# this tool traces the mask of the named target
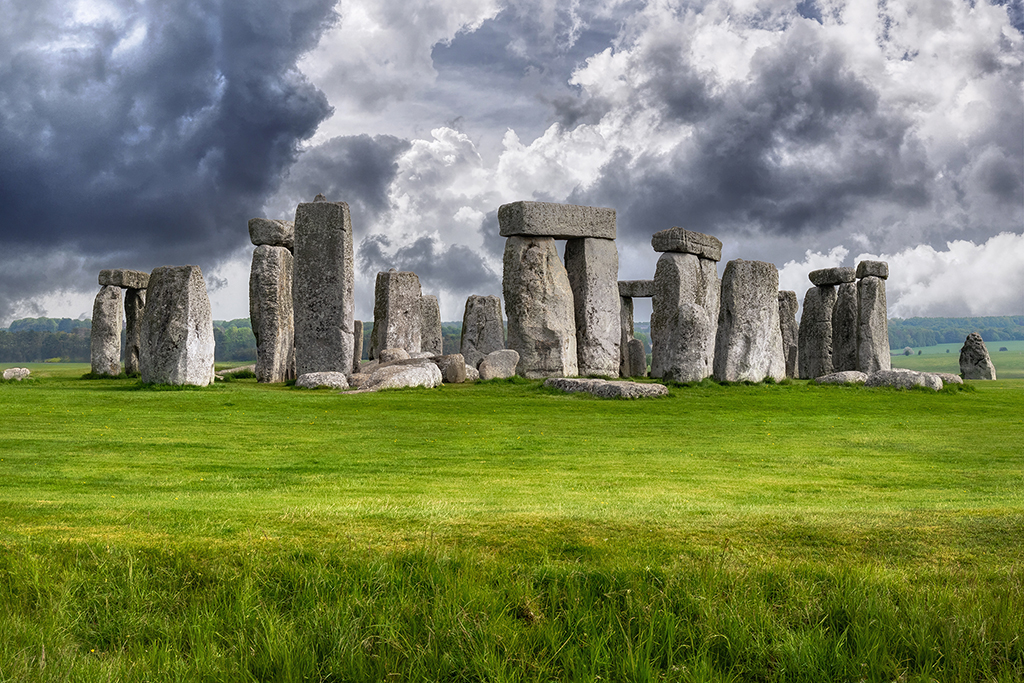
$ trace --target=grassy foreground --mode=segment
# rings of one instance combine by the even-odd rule
[[[669,398],[638,403],[553,394],[533,382],[503,382],[350,396],[236,381],[201,390],[154,390],[130,380],[81,380],[87,366],[39,365],[32,380],[0,386],[0,680],[495,680],[1011,681],[1024,679],[1024,381],[972,382],[967,391],[924,392],[788,385],[674,387]]]

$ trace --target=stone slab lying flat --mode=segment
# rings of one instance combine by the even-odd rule
[[[901,389],[907,389],[918,386],[925,387],[938,391],[943,388],[943,381],[938,375],[931,373],[919,372],[903,369],[892,369],[890,370],[880,370],[869,375],[865,383],[866,387],[891,387]]]
[[[321,387],[344,390],[348,388],[349,386],[345,373],[329,371],[327,372],[315,372],[302,374],[297,378],[295,386],[302,388],[313,389]]]
[[[124,269],[106,269],[100,271],[98,280],[100,286],[112,286],[119,287],[123,289],[147,289],[150,275],[146,272]]]
[[[586,237],[614,240],[616,236],[616,214],[615,209],[543,202],[520,201],[502,205],[498,211],[500,235],[504,237],[517,236],[529,236],[552,237],[558,239],[587,238]]]
[[[813,381],[817,384],[846,384],[863,383],[867,382],[868,374],[858,371],[841,371],[818,377]]]
[[[854,282],[856,278],[856,269],[849,267],[833,267],[829,268],[814,270],[809,273],[809,280],[816,286],[820,286],[839,285],[845,283]]]
[[[3,380],[10,380],[21,381],[30,376],[31,373],[29,369],[25,368],[8,368],[3,371]]]
[[[640,280],[618,281],[619,294],[621,297],[638,298],[650,298],[654,296],[654,281],[653,280]]]
[[[948,385],[952,384],[959,385],[963,385],[963,379],[958,375],[951,373],[938,372],[940,373],[932,373],[939,377],[943,382],[944,385]]]
[[[544,386],[554,388],[571,393],[585,392],[601,398],[650,398],[668,395],[668,389],[664,385],[621,381],[613,381],[598,379],[560,378],[550,378],[544,381]]]
[[[292,250],[294,245],[294,222],[290,221],[262,218],[253,218],[248,221],[249,234],[252,244],[256,246],[268,246],[281,247]]]
[[[722,242],[713,236],[688,230],[681,227],[674,227],[654,233],[652,239],[652,246],[655,252],[671,252],[691,254],[717,262],[721,260]]]
[[[858,279],[869,276],[879,277],[884,280],[888,278],[889,270],[887,262],[881,261],[862,261],[857,265],[856,272],[856,276]]]

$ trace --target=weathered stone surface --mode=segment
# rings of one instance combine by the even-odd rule
[[[784,355],[786,360],[786,376],[792,378],[798,377],[798,327],[796,319],[798,304],[796,291],[784,290],[778,293],[779,312]]]
[[[416,351],[418,352],[413,352],[409,354],[410,358],[415,359],[419,359],[432,358],[435,354],[428,352],[420,351]]]
[[[293,255],[287,248],[276,246],[260,245],[253,251],[249,287],[250,320],[257,345],[256,373],[258,383],[280,383],[295,377],[293,287]]]
[[[6,380],[22,381],[24,379],[28,378],[31,374],[30,370],[26,368],[8,368],[3,371],[3,379]]]
[[[659,257],[654,278],[655,287],[651,320],[652,355],[651,376],[682,382],[700,381],[712,374],[720,299],[720,285],[715,261],[684,253],[668,252]]]
[[[881,261],[862,261],[857,265],[856,272],[856,276],[858,279],[870,276],[878,277],[884,280],[888,277],[889,271],[887,262]]]
[[[145,305],[146,289],[126,288],[124,296],[125,331],[124,367],[125,373],[131,376],[138,376],[140,372],[140,364],[142,317],[144,313]]]
[[[832,360],[833,370],[837,372],[858,369],[858,304],[857,286],[856,282],[844,282],[838,286],[836,303],[833,309],[832,318]]]
[[[474,367],[467,365],[466,368],[466,382],[474,382],[480,379],[479,371]]]
[[[997,380],[996,370],[981,336],[977,332],[973,332],[968,335],[960,352],[959,363],[963,378],[970,380]]]
[[[295,216],[293,281],[295,362],[297,374],[327,371],[351,373],[353,367],[354,335],[354,301],[353,296],[354,266],[351,219],[348,205],[343,202],[315,201],[298,205]]]
[[[428,359],[420,359],[416,364],[410,364],[382,365],[374,370],[369,381],[360,387],[364,389],[378,390],[411,387],[420,387],[433,388],[441,385],[443,380],[441,372],[437,365]]]
[[[433,295],[423,295],[420,300],[420,323],[421,345],[419,350],[434,356],[443,355],[442,326],[438,297]]]
[[[574,376],[578,374],[577,345],[575,330],[573,295],[565,268],[559,258],[554,239],[549,237],[512,236],[507,239],[503,261],[503,291],[508,322],[508,334],[507,347],[519,353],[518,374],[528,378],[537,378],[553,376]]]
[[[963,379],[958,375],[951,373],[941,373],[933,373],[941,379],[944,385],[954,384],[959,385],[963,385]]]
[[[251,243],[257,246],[269,246],[280,247],[292,250],[294,246],[294,222],[290,221],[261,218],[253,218],[248,221],[248,227]]]
[[[837,289],[831,286],[820,287],[812,286],[805,294],[803,309],[798,332],[798,370],[800,379],[812,379],[833,373],[832,354],[832,314],[837,298]]]
[[[678,227],[674,227],[654,233],[652,240],[652,246],[655,252],[670,252],[691,254],[717,262],[721,260],[721,253],[722,245],[721,241],[712,236]]]
[[[364,334],[363,327],[363,322],[360,320],[353,320],[353,336],[354,340],[353,355],[353,372],[356,373],[360,371],[360,364],[362,359]]]
[[[370,357],[375,358],[379,350],[390,348],[401,348],[411,353],[420,351],[422,342],[421,327],[421,286],[418,276],[412,272],[402,272],[392,269],[386,272],[379,272],[376,277],[374,307],[374,325],[371,335]]]
[[[577,346],[578,374],[618,377],[620,361],[620,301],[618,283],[618,253],[614,240],[588,238],[568,239],[565,249],[565,266],[573,295]]]
[[[519,355],[516,351],[509,349],[503,349],[488,354],[480,363],[477,369],[479,379],[484,380],[509,378],[516,374],[520,359]]]
[[[500,298],[495,296],[486,296],[472,295],[467,298],[464,314],[460,345],[460,352],[464,357],[467,366],[475,369],[479,363],[487,354],[505,348],[505,337]]]
[[[213,382],[215,345],[211,309],[205,282],[200,267],[190,265],[177,267],[159,267],[151,273],[142,325],[140,362],[142,382],[149,383],[205,386]]]
[[[627,344],[629,361],[630,377],[642,377],[647,375],[647,362],[645,349],[642,341],[634,338],[629,340]]]
[[[442,381],[445,383],[462,383],[466,381],[467,373],[467,369],[464,357],[460,354],[450,354],[448,355],[435,356],[431,359],[438,367],[442,375]]]
[[[778,272],[774,264],[757,261],[734,260],[727,263],[722,280],[720,310],[714,360],[714,376],[717,380],[731,382],[744,381],[759,382],[767,378],[779,381],[785,378],[786,369],[779,318],[778,293]]]
[[[601,398],[620,398],[629,399],[658,397],[668,395],[668,389],[664,385],[632,382],[626,381],[611,381],[600,379],[550,378],[544,381],[544,386],[558,389],[570,393],[588,393]]]
[[[887,325],[887,305],[884,279],[874,276],[866,276],[858,281],[858,327],[857,344],[858,361],[856,369],[870,374],[879,370],[887,370],[891,368],[891,361]]]
[[[809,272],[809,280],[816,286],[828,286],[854,282],[856,278],[856,269],[849,267],[832,267]]]
[[[628,377],[632,376],[632,371],[628,348],[628,343],[633,337],[634,333],[633,302],[632,298],[627,296],[620,296],[620,356],[619,377]]]
[[[402,348],[386,348],[381,350],[377,355],[377,359],[380,364],[391,363],[402,360],[407,360],[411,359],[411,356],[407,350]]]
[[[853,370],[851,371],[844,371],[836,372],[816,378],[814,381],[817,384],[847,384],[862,383],[866,382],[868,375],[859,371]]]
[[[654,296],[654,280],[632,280],[628,281],[618,281],[619,294],[621,297],[638,298],[650,298]]]
[[[150,275],[145,272],[125,269],[106,269],[99,272],[99,286],[113,286],[125,289],[147,289]]]
[[[314,372],[300,375],[296,380],[295,386],[300,388],[313,389],[321,387],[344,390],[350,387],[344,372]]]
[[[91,352],[91,372],[95,375],[118,376],[121,372],[121,339],[122,317],[121,290],[118,286],[108,285],[102,287],[95,297],[92,318],[90,346]]]
[[[869,374],[864,386],[871,387],[891,387],[901,389],[907,389],[917,386],[926,387],[938,391],[942,389],[943,385],[941,378],[934,374],[901,369],[891,369],[887,370],[880,370]]]
[[[519,201],[500,206],[498,212],[500,235],[504,237],[521,236],[551,237],[556,239],[595,238],[614,240],[616,236],[616,214],[615,209],[543,202]]]

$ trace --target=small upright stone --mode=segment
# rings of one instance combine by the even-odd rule
[[[261,218],[253,218],[248,221],[248,227],[251,243],[257,246],[267,246],[282,247],[292,251],[294,245],[294,223],[289,221]]]
[[[420,309],[421,317],[420,321],[421,339],[421,345],[420,350],[434,356],[443,355],[443,343],[441,318],[438,299],[435,295],[423,295],[420,300]]]
[[[101,288],[94,301],[90,342],[91,354],[91,373],[97,375],[119,376],[121,370],[120,358],[121,352],[121,336],[122,319],[121,290],[118,286],[108,285]]]
[[[652,246],[655,252],[670,252],[691,254],[717,262],[721,260],[722,242],[713,236],[688,230],[681,227],[674,227],[669,229],[656,232],[652,238]]]
[[[431,359],[438,367],[441,372],[443,383],[465,383],[467,376],[467,369],[464,357],[460,354],[445,355],[437,356]]]
[[[643,377],[647,375],[647,359],[643,342],[639,339],[633,338],[628,341],[627,346],[627,352],[629,360],[630,377]]]
[[[258,383],[278,383],[295,378],[293,287],[293,255],[288,249],[279,246],[259,245],[253,252],[249,286],[250,320],[257,345],[256,373]]]
[[[481,362],[478,369],[480,380],[505,379],[512,377],[516,374],[520,359],[518,353],[511,349],[503,349],[488,354]]]
[[[618,376],[620,363],[620,302],[618,282],[618,253],[614,240],[587,238],[576,238],[567,241],[565,249],[565,265],[573,295],[577,347],[578,373],[584,375]]]
[[[205,386],[213,382],[215,346],[211,308],[205,283],[199,266],[167,267],[155,268],[151,275],[142,325],[140,364],[142,381],[146,383]]]
[[[783,290],[778,293],[779,313],[784,355],[786,360],[786,376],[790,378],[798,378],[798,327],[796,319],[798,304],[796,291]]]
[[[145,307],[146,289],[126,288],[124,298],[124,305],[126,336],[124,355],[124,361],[125,373],[130,376],[136,376],[140,374],[141,370],[140,362],[142,323]]]
[[[800,379],[812,379],[833,373],[832,354],[832,314],[837,298],[837,292],[834,286],[812,286],[805,294],[803,309],[798,332],[798,370]]]
[[[714,360],[714,375],[716,380],[732,382],[742,381],[759,382],[769,378],[778,381],[784,379],[786,368],[779,317],[778,294],[778,272],[774,264],[758,261],[733,260],[728,263],[722,278],[721,301]]]
[[[148,285],[150,275],[145,272],[125,269],[110,269],[106,270],[101,270],[99,276],[99,284],[102,286],[113,286],[125,289],[146,289]]]
[[[858,366],[858,303],[857,286],[855,282],[849,281],[838,285],[837,298],[832,315],[832,363],[834,372],[849,371],[856,370]]]
[[[422,342],[421,329],[421,286],[418,276],[412,272],[402,272],[392,269],[386,272],[378,272],[375,285],[374,314],[374,325],[371,338],[371,358],[375,358],[379,350],[390,348],[401,348],[411,353],[420,351]]]
[[[972,380],[997,380],[996,371],[981,335],[976,332],[972,332],[968,335],[960,352],[959,363],[963,379]]]
[[[484,357],[491,352],[503,349],[505,345],[505,337],[500,298],[495,296],[486,296],[472,295],[467,298],[463,321],[459,352],[463,355],[467,367],[476,368]]]
[[[885,280],[876,276],[867,275],[858,281],[858,328],[857,343],[858,363],[856,369],[869,374],[882,370],[892,369],[887,327],[887,307],[885,287]]]
[[[856,278],[860,279],[866,277],[871,276],[878,277],[884,280],[888,278],[889,270],[887,262],[881,261],[861,261],[856,268]]]
[[[556,239],[595,238],[614,240],[616,236],[616,214],[615,209],[543,202],[519,201],[500,206],[498,212],[500,235],[504,237],[517,236],[551,237]]]
[[[856,270],[851,267],[830,267],[809,272],[809,280],[816,286],[831,286],[854,282],[856,278]]]

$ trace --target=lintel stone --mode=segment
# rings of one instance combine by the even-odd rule
[[[619,294],[621,297],[638,298],[650,298],[654,296],[654,280],[631,280],[629,281],[618,281]]]
[[[500,206],[498,212],[500,235],[504,237],[517,236],[532,236],[551,237],[556,239],[595,238],[614,240],[616,236],[616,214],[615,209],[543,202],[519,201]]]
[[[873,276],[878,277],[884,280],[888,278],[889,270],[887,262],[881,261],[861,261],[856,268],[856,277],[859,279],[869,276]]]
[[[100,286],[112,286],[119,287],[123,289],[147,289],[150,275],[144,272],[125,269],[106,269],[99,272],[99,282]]]
[[[826,286],[839,285],[854,282],[856,278],[856,270],[851,267],[832,267],[809,272],[809,280],[816,286]]]
[[[652,239],[652,246],[655,252],[670,252],[691,254],[717,262],[721,260],[722,242],[713,236],[688,230],[681,227],[674,227],[654,233]]]
[[[294,222],[290,221],[262,218],[253,218],[248,221],[249,234],[252,244],[259,246],[263,245],[281,247],[293,250],[294,246]]]

